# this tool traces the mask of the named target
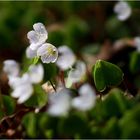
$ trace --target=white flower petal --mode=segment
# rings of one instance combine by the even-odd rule
[[[41,59],[43,63],[47,63],[47,64],[51,62],[52,59],[51,58],[49,55],[45,55],[41,56]]]
[[[26,50],[26,54],[27,58],[35,58],[33,57],[37,56],[37,51],[36,50],[32,50],[29,46]]]
[[[11,94],[12,97],[17,98],[21,96],[23,93],[24,95],[24,86],[18,86],[18,88],[17,86]]]
[[[82,111],[86,111],[91,109],[95,104],[96,96],[95,92],[89,84],[84,84],[84,85],[80,87],[79,92],[80,96],[79,97],[75,97],[72,101],[72,106],[77,109]]]
[[[46,43],[42,45],[42,46],[38,48],[37,52],[37,56],[41,56],[46,54],[47,50],[46,47],[47,49],[47,44],[49,43]]]
[[[132,11],[131,8],[127,3],[128,2],[121,1],[117,3],[114,8],[114,12],[116,13],[119,20],[123,21],[127,19],[131,14]]]
[[[68,69],[75,63],[76,59],[75,55],[74,54],[71,50],[69,50],[71,49],[66,46],[60,46],[58,49],[58,51],[60,55],[58,58],[58,60],[56,62],[57,66],[62,70],[67,70]]]
[[[37,51],[37,56],[41,56],[41,59],[43,63],[53,63],[57,60],[58,56],[58,52],[56,47],[51,44],[47,43],[43,44]]]
[[[28,100],[31,96],[33,92],[33,88],[32,85],[27,85],[25,86],[21,89],[22,93],[21,95],[20,93],[20,96],[18,100],[19,105],[20,104],[23,103]]]
[[[7,60],[5,61],[4,62],[4,68],[3,66],[4,73],[5,71],[7,75],[10,76],[18,76],[19,74],[20,69],[19,71],[19,65],[16,61],[12,60]]]
[[[79,90],[79,94],[81,95],[85,95],[89,94],[93,95],[91,94],[95,94],[92,88],[89,84],[85,83],[87,84],[82,85]]]
[[[37,50],[44,42],[45,44],[46,39],[47,41],[48,35],[47,30],[46,30],[44,25],[41,23],[37,23],[33,25],[34,30],[30,31],[29,33],[28,31],[27,38],[28,38],[30,42],[30,46],[29,47],[33,50]]]
[[[43,63],[54,63],[57,59],[58,54],[57,56],[57,54],[53,56],[47,55],[48,54],[41,56],[41,59]]]
[[[33,29],[39,34],[45,34],[48,38],[48,33],[45,27],[42,23],[36,23],[33,25]],[[46,37],[46,39],[47,39],[47,38]]]
[[[23,84],[31,83],[29,74],[28,73],[24,73],[22,77],[21,78],[20,84],[22,85]]]
[[[18,87],[26,84],[30,84],[31,82],[30,83],[30,78],[28,74],[26,73],[21,77],[17,77],[9,76],[9,85],[12,86],[10,87],[14,89]]]
[[[39,41],[39,37],[37,33],[36,32],[32,30],[33,31],[29,31],[27,34],[27,37],[32,45],[32,43],[35,44]]]
[[[43,80],[44,72],[43,66],[40,64],[36,65],[31,65],[29,68],[29,72],[28,72],[32,83],[39,83]]]
[[[71,81],[73,83],[80,82],[82,80],[86,73],[86,67],[85,63],[81,61],[77,61],[76,64],[76,65],[75,69],[70,70],[69,74],[68,75],[68,79],[67,80]]]
[[[9,84],[12,89],[13,89],[13,93],[12,91],[11,96],[15,98],[19,98],[18,101],[18,103],[22,103],[28,99],[31,95],[33,91],[32,85],[30,79],[29,75],[30,74],[26,73],[21,77],[19,77],[9,76]]]
[[[67,114],[70,108],[70,104],[71,98],[69,94],[69,90],[65,89],[63,89],[57,93],[55,93],[49,94],[49,103],[50,105],[48,109],[48,113],[53,116],[63,116]]]
[[[21,78],[19,77],[9,76],[9,80],[8,83],[11,88],[14,89],[20,85],[21,85],[20,82]]]
[[[43,45],[41,44],[45,43],[45,41],[46,41],[48,37],[48,33],[45,27],[42,23],[35,23],[33,26],[33,28],[37,34],[38,34],[39,38],[38,44]]]

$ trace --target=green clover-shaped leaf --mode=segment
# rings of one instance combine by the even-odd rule
[[[106,87],[119,85],[122,82],[123,78],[123,73],[121,69],[117,66],[109,62],[104,61],[102,60],[98,60],[94,66],[93,69],[93,76],[95,84],[96,87],[98,91],[103,92],[106,88]]]

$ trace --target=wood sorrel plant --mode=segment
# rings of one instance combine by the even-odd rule
[[[54,90],[55,91],[47,91],[49,99],[48,100],[49,105],[48,109],[48,113],[53,116],[59,116],[68,115],[68,110],[73,107],[82,111],[86,111],[91,109],[95,105],[96,95],[94,90],[93,92],[91,87],[86,81],[86,67],[85,63],[80,60],[76,60],[76,57],[72,51],[66,46],[61,46],[57,48],[51,44],[45,42],[48,37],[48,33],[45,27],[42,23],[35,23],[33,26],[34,30],[28,32],[27,36],[31,45],[27,49],[26,54],[28,58],[34,58],[33,64],[29,68],[27,72],[19,76],[19,67],[17,63],[13,60],[8,60],[4,62],[4,71],[8,74],[9,82],[10,87],[13,89],[11,96],[18,99],[19,104],[23,103],[27,101],[27,107],[28,105],[28,101],[30,105],[30,99],[34,96],[32,84],[40,83],[43,79],[44,75],[44,70],[41,64],[35,65],[39,60],[40,56],[44,66],[50,63],[56,63],[59,69],[64,72],[65,70],[69,71],[67,76],[62,75],[63,80],[64,78],[64,83],[58,79],[56,84],[52,83],[51,79],[49,79],[50,83]],[[120,68],[115,65],[108,62],[102,60],[98,60],[93,67],[93,77],[97,90],[101,92],[107,88],[105,87],[115,86],[121,83],[123,79],[123,73]],[[71,93],[70,89],[73,84],[81,83],[85,83],[80,87],[79,92],[80,96],[73,99],[70,94]],[[42,107],[47,104],[46,99],[44,103],[38,106],[35,107]],[[46,88],[49,88],[48,84],[46,84]],[[75,68],[72,68],[74,64],[75,64]],[[64,84],[66,80],[66,85]]]
[[[89,75],[87,75],[87,68],[85,62],[76,58],[76,56],[70,48],[66,45],[60,46],[55,46],[49,43],[45,43],[48,37],[48,33],[45,27],[42,23],[34,23],[32,31],[28,32],[27,36],[31,45],[26,50],[26,57],[33,60],[30,66],[28,67],[26,73],[19,69],[19,64],[13,60],[5,60],[3,71],[7,74],[9,81],[8,83],[12,90],[10,94],[13,98],[3,96],[2,98],[4,107],[9,101],[12,112],[7,112],[10,114],[0,114],[4,119],[0,123],[1,128],[5,129],[4,126],[4,121],[10,120],[10,124],[9,127],[16,133],[20,130],[23,138],[29,137],[30,138],[61,138],[65,137],[72,138],[95,138],[100,132],[100,138],[104,137],[113,131],[114,127],[121,133],[122,128],[126,127],[127,121],[125,118],[128,114],[123,119],[119,120],[127,109],[132,107],[130,102],[124,95],[123,91],[117,88],[113,89],[102,99],[98,98],[102,91],[106,91],[106,87],[110,88],[118,86],[123,80],[124,75],[121,69],[116,65],[103,60],[97,60],[95,64],[93,64],[93,68]],[[18,110],[21,105],[22,113],[20,120],[20,124],[16,124],[19,128],[15,131],[10,119],[18,118]],[[132,115],[129,120],[134,120]],[[106,131],[99,130],[103,127]],[[88,79],[92,78],[94,83]],[[139,111],[139,106],[136,111]],[[16,103],[17,108],[14,107]],[[133,114],[130,110],[131,115]],[[124,135],[125,131],[123,131]]]

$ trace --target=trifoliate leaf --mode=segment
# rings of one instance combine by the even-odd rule
[[[106,87],[119,85],[122,82],[123,78],[123,73],[121,69],[117,66],[116,65],[109,62],[104,61],[102,60],[98,60],[94,66],[93,72],[93,76],[95,84],[96,87],[98,91],[103,92],[106,88]]]

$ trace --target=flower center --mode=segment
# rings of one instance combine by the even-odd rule
[[[54,55],[56,51],[50,46],[46,48],[48,49],[47,50],[48,54],[53,55]]]

